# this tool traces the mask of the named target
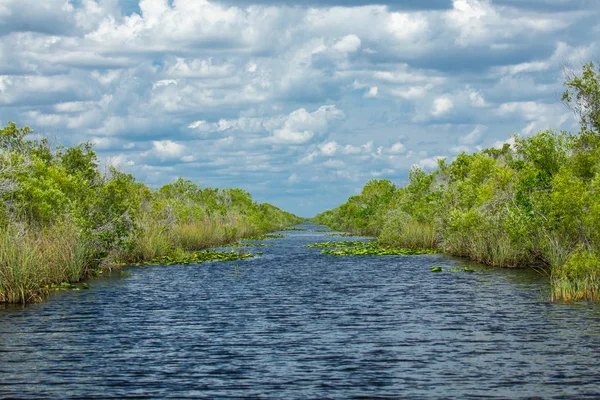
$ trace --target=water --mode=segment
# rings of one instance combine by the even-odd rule
[[[600,398],[600,308],[594,305],[560,305],[547,302],[548,279],[531,272],[481,269],[474,273],[431,273],[430,266],[465,266],[462,261],[439,255],[396,257],[334,257],[303,246],[317,241],[355,239],[323,237],[324,233],[290,231],[288,238],[272,240],[275,246],[261,249],[265,257],[245,261],[182,266],[131,268],[126,276],[93,281],[90,290],[58,294],[42,304],[0,309],[0,397],[73,398],[184,397],[227,398],[583,398]]]

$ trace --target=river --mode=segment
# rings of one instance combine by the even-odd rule
[[[191,265],[126,268],[124,275],[90,281],[91,289],[59,293],[40,304],[0,307],[0,397],[47,398],[353,398],[600,398],[600,307],[592,304],[553,304],[548,301],[548,278],[531,271],[477,268],[475,273],[431,273],[430,266],[465,266],[465,261],[441,255],[364,257],[323,256],[318,248],[305,248],[306,244],[330,240],[357,240],[352,238],[332,238],[314,230],[321,227],[306,224],[307,231],[289,231],[286,238],[268,240],[275,246],[256,249],[265,255],[245,261]]]

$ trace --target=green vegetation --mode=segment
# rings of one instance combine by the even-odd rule
[[[514,144],[506,144],[501,148],[491,148],[472,154],[461,153],[451,162],[440,160],[436,169],[430,172],[414,166],[410,172],[408,184],[400,189],[388,180],[373,180],[367,183],[360,195],[354,196],[341,206],[318,215],[314,221],[332,228],[357,234],[379,236],[380,245],[403,248],[435,248],[447,253],[472,259],[492,266],[546,268],[550,273],[554,301],[600,300],[600,70],[591,63],[584,66],[581,74],[568,74],[563,101],[575,111],[580,118],[581,130],[576,134],[546,130],[529,137],[514,136]],[[346,250],[335,251],[344,254]]]
[[[270,243],[269,244],[263,243],[252,243],[238,242],[236,243],[223,245],[219,247],[237,248],[250,247],[270,247],[274,245]]]
[[[475,270],[469,267],[459,268],[444,269],[443,267],[439,266],[432,266],[431,268],[431,272],[437,273],[442,272],[465,272],[470,273],[475,272]]]
[[[327,241],[329,242],[323,242],[311,244],[306,245],[305,247],[312,248],[317,248],[340,247],[364,246],[367,242],[353,241],[331,242]]]
[[[257,235],[251,236],[246,238],[246,240],[253,241],[258,241],[272,239],[284,238],[287,236],[283,234],[260,234],[262,235]]]
[[[307,231],[307,229],[305,228],[300,228],[291,227],[282,229],[284,231]]]
[[[402,256],[411,255],[433,254],[438,252],[434,249],[404,248],[398,248],[386,247],[374,242],[357,242],[361,244],[353,247],[347,247],[336,250],[322,250],[322,254],[326,254],[340,256],[383,256],[398,255]]]
[[[148,262],[143,263],[138,265],[164,265],[187,264],[199,264],[205,262],[220,261],[220,262],[241,260],[253,258],[254,254],[250,253],[233,251],[229,252],[210,250],[201,251],[188,253],[184,253],[171,256],[165,256],[157,258]]]
[[[97,156],[91,144],[85,143],[73,147],[51,146],[47,139],[30,139],[32,129],[10,123],[0,130],[0,302],[23,303],[40,300],[56,287],[67,287],[103,270],[120,265],[152,262],[177,263],[206,261],[210,259],[237,259],[241,257],[199,253],[195,251],[234,242],[253,235],[260,235],[302,222],[304,220],[268,204],[258,204],[252,201],[250,194],[240,189],[219,189],[205,188],[181,178],[154,191],[132,177],[112,167],[102,174]]]
[[[332,237],[355,237],[360,235],[349,233],[341,233],[339,234],[327,234],[323,236]]]

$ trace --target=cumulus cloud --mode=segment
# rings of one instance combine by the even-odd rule
[[[454,106],[453,102],[449,96],[444,95],[439,97],[434,100],[432,106],[431,115],[435,117],[439,117],[444,115],[451,111]]]
[[[545,128],[578,129],[569,111],[555,99],[562,90],[561,67],[599,58],[600,3],[583,0],[504,0],[426,0],[418,1],[316,0],[299,3],[285,0],[103,0],[63,1],[5,0],[0,6],[0,122],[15,121],[69,144],[90,139],[95,145],[104,163],[113,163],[153,185],[160,185],[182,175],[209,185],[245,187],[263,201],[277,199],[279,205],[307,216],[337,204],[371,177],[387,177],[402,183],[413,163],[429,168],[436,164],[437,157],[502,144],[515,132],[528,135]],[[296,194],[282,195],[278,185],[284,185]],[[299,206],[311,203],[310,212]]]

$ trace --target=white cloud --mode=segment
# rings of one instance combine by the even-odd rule
[[[324,155],[329,156],[333,156],[339,148],[338,144],[334,141],[329,141],[331,142],[327,142],[320,145],[319,148]]]
[[[393,144],[389,151],[390,153],[395,154],[402,154],[406,152],[406,147],[400,142],[396,142],[398,143]]]
[[[376,98],[378,95],[378,87],[376,86],[372,86],[374,87],[370,87],[370,89],[365,93],[364,97],[369,98]]]
[[[433,157],[422,159],[418,162],[418,165],[423,168],[429,170],[437,168],[438,164],[438,160],[445,158],[446,157],[439,156],[435,156],[437,157]]]
[[[481,140],[483,135],[486,131],[487,130],[487,126],[481,125],[477,125],[469,134],[465,135],[460,138],[460,143],[463,145],[472,145],[480,143]]]
[[[445,95],[435,99],[432,106],[431,115],[435,117],[439,117],[444,115],[451,111],[454,106],[453,102],[449,96]]]
[[[361,40],[357,35],[351,34],[344,37],[338,41],[334,46],[335,50],[345,53],[353,53],[357,51],[361,46]]]
[[[330,122],[336,120],[341,119],[345,117],[344,113],[333,105],[326,105],[311,113],[303,108],[292,112],[285,120],[282,127],[273,131],[270,141],[274,143],[296,145],[305,143],[311,140],[317,134],[326,132]]]

